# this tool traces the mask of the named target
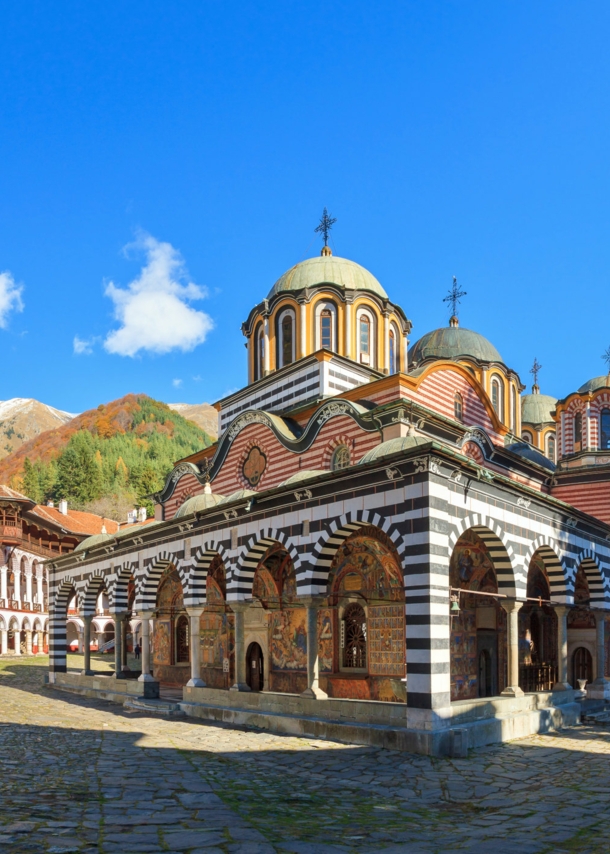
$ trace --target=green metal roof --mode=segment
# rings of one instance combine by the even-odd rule
[[[579,393],[584,393],[597,390],[603,388],[610,388],[610,375],[604,375],[593,378],[581,386],[578,390]]]
[[[370,463],[377,459],[397,453],[401,451],[411,449],[417,446],[428,444],[432,441],[428,438],[424,438],[419,436],[407,436],[405,437],[400,437],[386,441],[376,446],[366,453],[360,461],[360,464]]]
[[[283,292],[292,292],[325,284],[332,284],[344,289],[366,291],[376,294],[381,299],[388,299],[388,295],[377,279],[370,272],[360,265],[350,260],[334,256],[326,255],[308,259],[297,264],[284,273],[276,282],[268,295],[268,299]]]
[[[534,394],[523,395],[521,399],[522,415],[521,419],[523,424],[537,424],[552,423],[554,420],[551,413],[555,408],[558,400],[550,395]]]
[[[459,327],[452,327],[448,326],[434,330],[426,334],[410,348],[408,356],[411,365],[430,359],[439,359],[458,360],[459,358],[470,357],[483,362],[503,362],[502,358],[498,351],[485,337],[474,331]]]
[[[205,510],[215,506],[221,501],[224,496],[210,492],[197,495],[188,499],[183,503],[175,514],[174,518],[181,518],[197,512]]]
[[[78,544],[74,550],[74,552],[78,552],[86,550],[100,544],[105,541],[113,539],[113,536],[107,533],[101,533],[99,534],[93,535],[85,539]]]

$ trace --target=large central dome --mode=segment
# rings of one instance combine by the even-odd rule
[[[463,358],[471,358],[481,362],[503,362],[502,358],[498,351],[485,337],[478,333],[455,325],[434,330],[426,334],[411,347],[408,354],[409,362],[412,366],[418,365],[430,359],[442,359],[458,361]]]
[[[388,299],[388,295],[377,279],[366,269],[353,261],[328,254],[324,254],[301,262],[292,267],[277,280],[268,295],[268,299],[283,292],[293,292],[326,284],[330,284],[344,289],[366,291],[374,294],[383,299]]]

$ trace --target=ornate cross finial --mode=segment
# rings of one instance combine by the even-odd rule
[[[337,220],[336,218],[332,218],[329,214],[326,207],[324,207],[322,216],[319,225],[314,229],[315,233],[322,233],[324,240],[324,245],[327,246],[329,234],[334,224]]]
[[[443,300],[443,302],[451,303],[452,313],[452,320],[457,317],[457,306],[461,300],[461,298],[467,295],[467,292],[460,290],[458,284],[456,276],[453,276],[452,288],[449,291],[447,296]]]
[[[608,367],[608,372],[610,375],[610,347],[608,347],[602,356],[603,359],[606,363]]]
[[[538,374],[542,367],[538,362],[536,356],[535,358],[532,367],[530,371],[534,378],[534,386],[537,390],[538,386]]]

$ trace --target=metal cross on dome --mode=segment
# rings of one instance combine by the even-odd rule
[[[314,230],[315,233],[322,233],[324,240],[324,245],[327,246],[329,234],[333,226],[337,219],[330,216],[326,207],[324,207],[322,216],[319,224]]]
[[[457,306],[461,300],[461,298],[468,294],[464,291],[460,291],[457,280],[457,278],[454,274],[453,279],[452,287],[449,291],[447,296],[443,300],[443,302],[451,303],[452,309],[452,316],[457,316]]]
[[[542,367],[538,362],[536,356],[535,358],[532,367],[530,371],[534,378],[534,384],[537,385],[538,383],[538,374]]]
[[[605,362],[606,362],[608,368],[608,372],[610,375],[610,347],[608,347],[604,353],[602,357]]]

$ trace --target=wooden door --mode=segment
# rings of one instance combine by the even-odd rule
[[[248,648],[246,659],[246,677],[248,686],[254,691],[262,691],[264,686],[264,665],[262,649],[258,643],[252,643]]]

